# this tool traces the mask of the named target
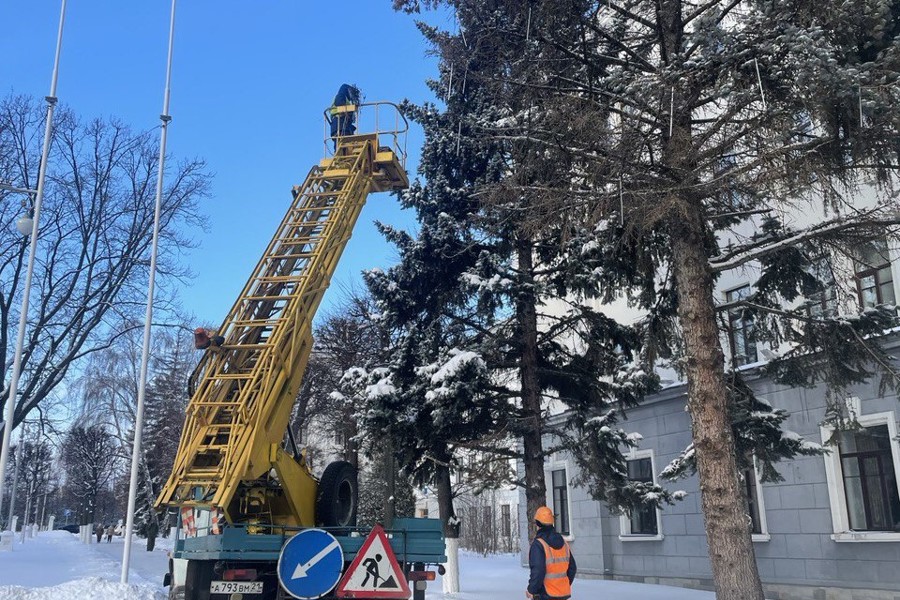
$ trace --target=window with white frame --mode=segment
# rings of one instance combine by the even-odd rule
[[[897,483],[900,470],[900,447],[897,440],[897,425],[893,412],[858,416],[859,428],[836,432],[827,426],[822,428],[823,439],[834,439],[835,444],[830,454],[825,457],[835,541],[900,541],[900,488]]]
[[[854,254],[855,275],[860,304],[863,309],[882,304],[895,304],[896,301],[891,263],[887,242],[885,238],[877,238],[856,247]]]
[[[628,513],[620,518],[620,540],[655,540],[662,539],[659,509],[651,505],[636,504]],[[636,482],[655,483],[655,465],[652,449],[633,451],[627,461],[627,471],[629,479]]]
[[[719,159],[717,166],[716,171],[716,176],[721,182],[721,190],[719,194],[719,200],[722,205],[723,212],[740,210],[743,204],[744,196],[740,192],[734,176],[730,172],[736,168],[737,164],[737,157],[733,154],[726,154]]]
[[[811,317],[835,317],[837,313],[837,288],[831,260],[828,256],[819,256],[810,261],[809,273],[816,279],[819,286],[819,290],[810,294],[807,299],[807,308]]]
[[[511,535],[511,512],[509,504],[504,504],[500,506],[501,510],[501,535],[506,538]]]
[[[565,468],[551,471],[552,490],[553,496],[553,510],[555,517],[555,527],[557,531],[563,535],[570,535],[569,521],[568,500],[568,486]]]
[[[756,459],[754,457],[752,468],[743,469],[742,476],[748,512],[751,524],[751,530],[753,541],[767,541],[771,538],[768,534],[765,507],[760,478],[756,463]]]
[[[758,358],[753,318],[744,306],[738,305],[728,309],[728,332],[732,356],[737,366],[756,362]],[[750,297],[751,289],[748,284],[725,292],[725,304],[737,303]]]

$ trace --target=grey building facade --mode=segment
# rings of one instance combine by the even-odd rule
[[[837,599],[900,600],[900,442],[898,438],[899,401],[896,395],[880,396],[878,381],[849,388],[845,401],[864,430],[843,434],[825,457],[801,457],[778,465],[784,482],[762,484],[752,470],[745,474],[749,518],[753,521],[755,553],[768,598],[776,600],[826,600]],[[561,454],[546,461],[547,503],[557,515],[558,525],[567,535],[583,576],[713,589],[697,476],[674,483],[661,482],[667,489],[687,491],[686,499],[657,511],[638,511],[627,517],[612,514],[606,506],[590,498],[585,490],[573,485],[577,467],[571,458]],[[643,435],[640,447],[629,459],[629,475],[635,478],[655,477],[691,443],[690,418],[685,409],[685,385],[668,387],[628,413],[623,429]],[[826,410],[825,388],[802,389],[779,386],[749,369],[745,376],[760,398],[791,413],[785,427],[811,442],[825,443],[833,432],[822,427]],[[895,356],[900,352],[900,335],[893,334],[885,344]],[[527,515],[520,514],[522,545],[527,553]],[[524,496],[518,506],[525,507]]]

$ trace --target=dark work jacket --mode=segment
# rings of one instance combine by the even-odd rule
[[[356,117],[355,113],[343,113],[339,115],[331,115],[330,122],[331,137],[353,135],[355,132],[355,123]],[[357,105],[360,101],[360,92],[358,88],[345,83],[341,85],[335,97],[332,105],[333,107],[351,105]]]
[[[544,579],[546,574],[546,559],[545,550],[537,539],[543,539],[551,548],[558,549],[562,548],[565,542],[562,536],[551,526],[539,527],[536,535],[536,539],[532,541],[529,553],[530,576],[527,591],[540,600],[545,597]],[[570,559],[567,574],[570,583],[574,581],[577,569],[574,555],[570,552]]]
[[[341,85],[334,99],[333,104],[335,106],[341,106],[353,104],[358,104],[360,97],[360,93],[358,88],[345,83]]]

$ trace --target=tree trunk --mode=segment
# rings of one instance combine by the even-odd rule
[[[712,570],[718,600],[764,600],[751,537],[750,523],[744,502],[744,494],[739,478],[729,408],[729,399],[724,377],[724,357],[721,347],[714,305],[714,282],[708,259],[703,219],[700,204],[687,202],[679,223],[673,225],[672,237],[675,274],[679,298],[678,313],[684,337],[689,400],[688,405],[692,421],[693,440],[700,483],[701,498]]]
[[[544,457],[542,441],[543,424],[542,413],[542,398],[538,375],[537,325],[536,298],[533,292],[523,290],[533,290],[533,258],[531,245],[527,239],[518,239],[517,244],[517,257],[521,283],[525,284],[518,296],[516,306],[516,314],[520,335],[521,350],[520,371],[520,378],[523,420],[523,461],[525,474],[526,518],[529,524],[529,538],[533,537],[536,530],[533,517],[537,510],[546,503],[546,487],[544,471]]]
[[[344,417],[344,422],[342,426],[344,449],[344,459],[357,469],[359,468],[359,446],[356,437],[359,433],[358,428],[358,424],[352,410],[346,410]]]
[[[446,544],[446,549],[448,561],[445,566],[446,570],[443,580],[443,590],[445,594],[459,592],[459,575],[458,558],[460,527],[460,523],[454,511],[449,464],[449,455],[437,457],[443,464],[436,463],[435,481],[440,519],[443,525]]]
[[[383,454],[382,465],[386,483],[383,501],[384,526],[389,529],[393,526],[395,516],[396,498],[396,462],[394,457],[392,441],[388,438],[385,443],[386,447]]]

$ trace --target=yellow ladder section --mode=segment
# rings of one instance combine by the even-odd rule
[[[294,188],[294,200],[256,268],[217,334],[225,337],[222,346],[207,351],[191,378],[193,388],[181,441],[172,472],[156,504],[223,508],[229,521],[237,515],[233,501],[241,483],[251,484],[275,469],[282,482],[288,502],[282,508],[280,522],[313,525],[315,483],[307,468],[279,450],[312,346],[312,320],[370,191],[405,188],[408,184],[404,170],[391,150],[378,146],[377,134],[340,138],[334,156],[312,168],[302,186]],[[293,464],[287,472],[278,467],[286,458]]]

